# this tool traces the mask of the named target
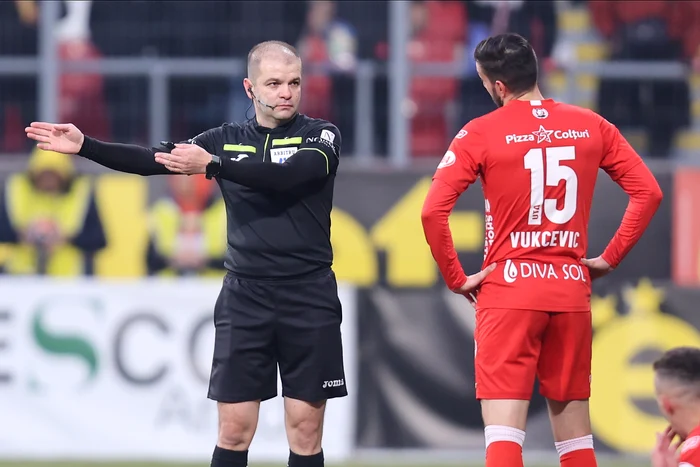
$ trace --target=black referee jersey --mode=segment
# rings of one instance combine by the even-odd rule
[[[200,146],[210,153],[219,157],[221,166],[215,177],[222,191],[227,211],[227,248],[225,268],[238,277],[280,279],[300,277],[330,269],[333,258],[330,237],[330,214],[332,209],[334,180],[339,163],[341,136],[339,130],[329,122],[299,114],[283,125],[273,129],[259,126],[254,118],[244,124],[232,123],[208,130],[188,141]],[[114,170],[142,175],[171,174],[166,167],[155,161],[154,153],[168,151],[162,148],[148,148],[132,145],[102,142],[86,136],[79,155]]]

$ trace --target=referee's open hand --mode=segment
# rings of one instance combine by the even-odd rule
[[[42,150],[53,151],[65,154],[76,154],[81,150],[84,140],[84,135],[74,124],[54,124],[46,122],[32,122],[29,127],[25,128],[25,132],[28,137],[38,142],[37,146]]]
[[[466,282],[462,286],[456,289],[452,290],[454,293],[464,295],[472,305],[476,303],[476,297],[478,289],[485,278],[496,268],[497,264],[494,263],[477,273],[466,277]]]
[[[202,174],[206,173],[206,167],[212,161],[212,156],[205,150],[201,147],[195,144],[176,144],[174,149],[169,153],[159,152],[155,154],[155,161],[163,165],[172,172],[190,175],[195,174]]]

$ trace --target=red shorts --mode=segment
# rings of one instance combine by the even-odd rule
[[[536,375],[540,382],[540,393],[546,398],[559,401],[584,400],[590,397],[592,342],[591,312],[559,312],[555,313],[540,311],[498,309],[477,309],[475,335],[475,375],[477,399],[507,399],[530,400]]]

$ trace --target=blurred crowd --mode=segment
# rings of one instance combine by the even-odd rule
[[[6,181],[0,200],[0,272],[15,275],[47,275],[61,277],[70,277],[95,274],[95,256],[107,246],[108,233],[102,215],[105,207],[100,205],[92,177],[78,173],[70,156],[36,148],[30,155],[26,171],[11,175]],[[208,180],[202,175],[190,176],[167,176],[167,191],[147,208],[147,238],[143,261],[148,275],[171,276],[214,276],[223,274],[223,264],[226,247],[226,217],[224,204],[213,181]],[[128,224],[133,221],[127,218],[120,221]]]
[[[353,155],[356,86],[355,73],[360,62],[373,61],[381,70],[388,60],[389,1],[210,1],[87,0],[61,3],[61,17],[56,27],[61,59],[95,60],[102,57],[243,58],[255,43],[274,38],[297,46],[308,69],[304,79],[303,113],[334,122],[343,131],[344,155]],[[410,1],[410,37],[408,56],[412,63],[453,65],[457,76],[413,76],[410,81],[410,145],[413,157],[440,155],[461,125],[496,108],[475,72],[472,53],[477,43],[487,36],[508,31],[520,33],[531,41],[539,58],[544,82],[567,62],[555,50],[561,41],[561,7],[585,9],[610,61],[678,61],[689,65],[690,70],[700,70],[700,2],[670,1],[444,1]],[[0,200],[0,268],[8,273],[69,275],[93,273],[93,256],[108,244],[90,178],[78,173],[68,157],[33,149],[22,128],[37,117],[37,80],[33,77],[0,74],[0,153],[31,153],[26,171],[6,179]],[[208,274],[221,269],[224,242],[223,207],[210,183],[199,177],[171,177],[167,196],[150,205],[147,268],[149,274]],[[60,120],[73,122],[86,133],[101,139],[148,144],[147,80],[143,77],[108,76],[65,73],[60,80]],[[692,125],[690,75],[677,80],[652,80],[641,77],[599,80],[595,109],[618,126],[642,129],[648,137],[648,157],[669,157],[676,133]],[[169,138],[180,141],[227,121],[242,120],[253,116],[239,77],[170,79]],[[0,1],[0,58],[37,55],[40,2],[28,0]],[[389,114],[387,73],[379,72],[373,81],[373,147],[378,155],[386,154]]]
[[[354,72],[359,62],[368,60],[381,65],[388,59],[389,1],[239,1],[132,1],[87,0],[61,3],[61,18],[56,28],[61,58],[91,60],[101,57],[244,58],[252,45],[266,39],[279,39],[297,45],[307,65],[323,65],[322,70],[306,75],[303,112],[333,121],[344,131],[345,154],[353,154],[355,87]],[[474,47],[483,37],[505,31],[516,31],[532,41],[541,61],[543,76],[558,68],[552,54],[558,39],[558,12],[563,4],[580,4],[589,9],[596,29],[609,46],[611,60],[694,60],[700,36],[697,24],[698,2],[672,1],[618,2],[614,1],[576,2],[534,1],[431,1],[410,1],[410,31],[409,58],[415,63],[453,64],[460,76],[414,76],[410,86],[412,150],[414,156],[439,154],[451,135],[466,121],[494,109],[489,97],[482,89],[471,56]],[[118,77],[83,74],[65,74],[60,81],[60,120],[75,122],[82,130],[99,138],[146,143],[148,134],[147,105],[148,84],[145,77]],[[637,80],[600,82],[600,111],[612,121],[653,131],[653,155],[664,153],[675,130],[689,125],[688,82],[654,82],[649,87]],[[244,119],[251,116],[241,83],[243,76],[220,78],[172,78],[170,88],[170,120],[168,124],[172,139],[184,139],[225,121]],[[20,128],[37,116],[37,80],[30,76],[0,77],[0,152],[21,152],[28,147]],[[0,57],[36,55],[40,2],[28,0],[0,2]],[[389,112],[386,73],[379,73],[374,81],[374,150],[380,155],[387,153],[386,130]],[[646,109],[663,101],[664,119]],[[664,124],[649,125],[649,117]]]

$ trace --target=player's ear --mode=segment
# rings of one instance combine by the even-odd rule
[[[668,397],[662,396],[660,399],[660,404],[663,411],[663,412],[669,416],[672,416],[675,412],[675,407],[674,405]]]
[[[506,97],[507,89],[507,88],[503,82],[499,80],[498,79],[495,83],[495,88],[498,95],[502,100]]]

